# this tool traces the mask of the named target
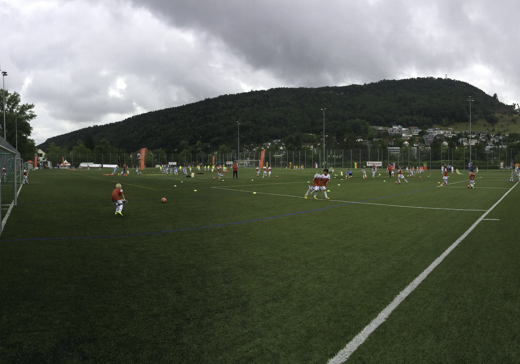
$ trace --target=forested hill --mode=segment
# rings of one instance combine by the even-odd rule
[[[134,151],[143,147],[150,149],[162,148],[173,151],[179,148],[204,144],[215,151],[221,144],[235,145],[237,138],[237,121],[240,121],[240,145],[245,146],[290,137],[296,134],[306,135],[310,133],[322,135],[323,121],[322,108],[326,108],[326,122],[327,134],[361,133],[354,127],[360,120],[374,126],[390,126],[394,124],[424,128],[437,124],[448,126],[457,122],[467,122],[469,118],[469,107],[468,96],[473,97],[472,112],[474,120],[485,119],[491,124],[497,123],[496,114],[513,114],[514,107],[500,102],[496,94],[492,96],[467,83],[450,79],[432,78],[414,78],[402,80],[384,80],[372,84],[313,88],[280,88],[263,91],[254,91],[232,95],[225,95],[182,106],[150,112],[132,117],[123,121],[106,125],[89,127],[51,138],[38,147],[45,148],[52,142],[69,150],[90,133],[96,144],[106,138],[112,146],[129,151]]]

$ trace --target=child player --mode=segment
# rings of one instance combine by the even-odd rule
[[[259,166],[256,166],[256,172],[258,178],[259,176]]]
[[[376,171],[376,167],[374,164],[372,167],[372,178],[375,178]]]
[[[316,199],[316,196],[315,196],[319,188],[319,184],[321,177],[322,176],[318,173],[315,173],[315,174],[312,181],[309,185],[308,190],[304,196],[304,197],[306,200],[309,193],[315,194],[314,195],[314,199]]]
[[[447,185],[448,177],[448,170],[446,166],[443,167],[444,175],[443,174],[444,185],[448,186]]]
[[[272,176],[271,175],[272,169],[271,171],[271,166],[269,166],[268,169],[268,177]]]
[[[265,178],[267,174],[267,170],[266,166],[264,166],[262,167],[263,171],[263,177]]]
[[[470,179],[470,188],[474,188],[475,173],[472,170],[469,175]],[[511,173],[511,177],[513,175],[512,171]]]
[[[123,202],[125,199],[125,197],[123,193],[122,186],[119,182],[117,185],[116,183],[116,188],[112,193],[112,200],[115,204],[116,206],[116,210],[115,215],[119,214],[119,215],[123,216],[122,212],[123,206]]]
[[[510,169],[510,180],[508,181],[513,182],[514,182],[514,171],[512,167]]]
[[[2,178],[5,182],[7,179],[7,174],[5,164],[2,170]]]
[[[220,164],[217,168],[218,176],[219,181],[223,175],[221,172],[222,172]]]
[[[362,168],[362,178],[365,179],[367,178],[367,174],[366,173],[364,165]]]
[[[24,169],[23,173],[24,175],[23,184],[27,183],[28,184],[29,184],[28,179],[28,174],[26,169]]]
[[[328,169],[324,169],[323,172],[325,172],[321,175],[320,182],[320,188],[324,193],[326,199],[328,200],[330,199],[327,195],[327,190],[326,186],[330,180],[330,176],[328,173]],[[316,199],[316,194],[315,197]]]
[[[400,166],[399,165],[398,171],[398,173],[397,178],[398,176],[397,180],[399,185],[402,182],[399,180],[403,179],[404,179],[404,180],[407,184],[408,182],[405,178],[402,172],[402,170]]]

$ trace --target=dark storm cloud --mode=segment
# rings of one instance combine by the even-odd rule
[[[450,44],[454,42],[464,45],[458,39],[461,33],[450,28],[467,25],[469,21],[461,5],[454,5],[450,2],[427,5],[423,2],[399,1],[376,1],[371,3],[366,1],[222,1],[182,1],[166,2],[158,0],[133,0],[134,4],[145,7],[174,26],[192,29],[222,40],[238,56],[255,68],[268,70],[288,83],[311,86],[343,80],[376,80],[393,77],[403,69],[417,65],[427,72],[433,71],[459,59],[450,49]],[[447,33],[451,40],[438,36]]]
[[[303,86],[313,86],[355,81],[366,82],[389,78],[408,77],[417,74],[425,76],[442,76],[446,73],[456,76],[467,76],[473,66],[482,63],[497,71],[516,67],[507,54],[518,57],[518,50],[512,49],[520,34],[515,16],[520,8],[516,1],[488,1],[364,1],[212,1],[208,0],[190,1],[133,0],[134,5],[148,8],[157,16],[167,21],[173,26],[196,30],[221,40],[239,57],[254,68],[267,70],[288,84]]]

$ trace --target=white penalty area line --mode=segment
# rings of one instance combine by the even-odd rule
[[[412,293],[441,262],[457,247],[498,204],[515,188],[518,183],[516,183],[464,233],[436,259],[431,263],[429,267],[425,270],[408,285],[384,310],[357,335],[333,358],[329,360],[328,364],[340,364],[346,362],[359,346],[363,344],[366,339],[380,326],[399,305],[402,302]]]
[[[352,204],[367,205],[382,206],[386,207],[407,208],[415,209],[436,210],[454,211],[477,212],[483,212],[487,210],[481,209],[468,209],[450,208],[434,207],[414,206],[404,205],[386,204],[370,202],[358,201],[339,200],[335,199],[331,199],[327,201],[335,202]],[[291,195],[270,193],[264,192],[255,192],[258,194],[275,196],[295,198],[299,198],[301,199],[304,197]],[[253,193],[253,191],[240,190],[223,187],[213,187],[211,188],[237,192]]]

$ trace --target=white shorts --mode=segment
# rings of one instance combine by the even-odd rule
[[[325,191],[326,190],[326,186],[320,186],[320,190]]]
[[[400,174],[398,176],[399,179],[404,179],[404,175]]]

